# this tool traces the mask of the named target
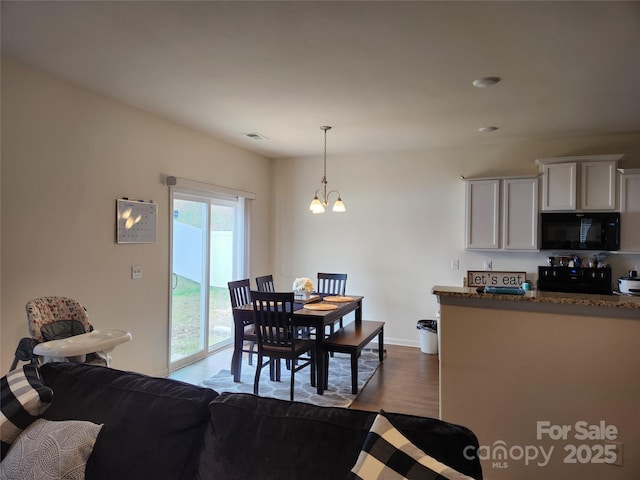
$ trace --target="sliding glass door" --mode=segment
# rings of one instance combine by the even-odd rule
[[[233,322],[227,283],[244,275],[244,253],[246,249],[244,230],[244,203],[241,198],[224,198],[220,196],[182,192],[175,188],[172,192],[173,213],[171,233],[172,247],[172,263],[170,325],[170,371],[197,360],[217,349],[230,344],[233,338]]]

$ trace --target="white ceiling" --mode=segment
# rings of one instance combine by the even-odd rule
[[[328,152],[346,154],[445,147],[452,145],[510,141],[534,138],[631,132],[640,132],[640,2],[549,2],[255,1],[112,1],[2,1],[2,53],[96,91],[274,158],[317,155],[323,151],[321,125],[334,125],[328,137]],[[503,81],[491,88],[474,88],[471,81],[481,76],[500,76]],[[492,125],[500,127],[495,133],[480,134],[477,128]],[[252,141],[243,135],[256,131],[269,139]]]

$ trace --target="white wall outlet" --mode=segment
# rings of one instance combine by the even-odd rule
[[[607,458],[607,454],[612,453],[615,455],[615,459],[612,461],[605,461],[606,464],[612,465],[623,466],[623,461],[624,457],[623,452],[623,442],[608,441],[605,445],[605,459]]]
[[[138,265],[136,265],[131,267],[131,278],[134,279],[141,279],[143,275],[142,274],[142,266]]]
[[[484,260],[484,269],[485,271],[489,271],[492,270],[492,261],[490,260]]]
[[[459,260],[457,259],[452,259],[451,262],[451,269],[456,270],[460,269],[459,268]]]

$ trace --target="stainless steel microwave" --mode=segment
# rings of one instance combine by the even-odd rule
[[[541,249],[546,250],[597,250],[614,251],[619,250],[620,240],[620,214],[616,212],[603,212],[591,213],[587,212],[573,213],[561,213],[543,212],[541,216]]]

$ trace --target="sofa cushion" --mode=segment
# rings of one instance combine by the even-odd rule
[[[0,465],[0,477],[4,480],[23,480],[27,479],[50,480],[68,480],[85,478],[85,468],[88,457],[91,453],[101,426],[90,422],[71,420],[54,422],[39,418],[18,436],[6,457]]]
[[[25,365],[20,369],[13,370],[0,379],[0,439],[1,443],[0,452],[0,458],[4,458],[11,445],[18,435],[41,415],[49,406],[53,397],[53,391],[44,384],[35,365]]]
[[[217,395],[215,391],[164,378],[159,378],[92,365],[68,363],[44,364],[41,370],[43,379],[54,391],[54,401],[44,417],[50,420],[83,420],[104,424],[87,464],[86,479],[169,479],[174,480],[195,478],[204,429],[208,423],[209,414],[207,406]]]
[[[205,435],[205,445],[199,469],[201,479],[259,478],[263,480],[273,480],[298,478],[323,480],[345,478],[355,463],[377,413],[358,410],[317,406],[298,402],[291,402],[245,394],[222,393],[210,404],[211,424]],[[467,445],[478,445],[475,435],[469,429],[433,419],[397,414],[388,414],[393,423],[418,447],[440,461],[477,479],[482,478],[479,460],[466,460],[462,453]]]
[[[368,434],[355,466],[347,476],[345,480],[439,480],[473,480],[472,478],[462,474],[441,463],[425,453],[408,440],[381,412],[376,418]]]

